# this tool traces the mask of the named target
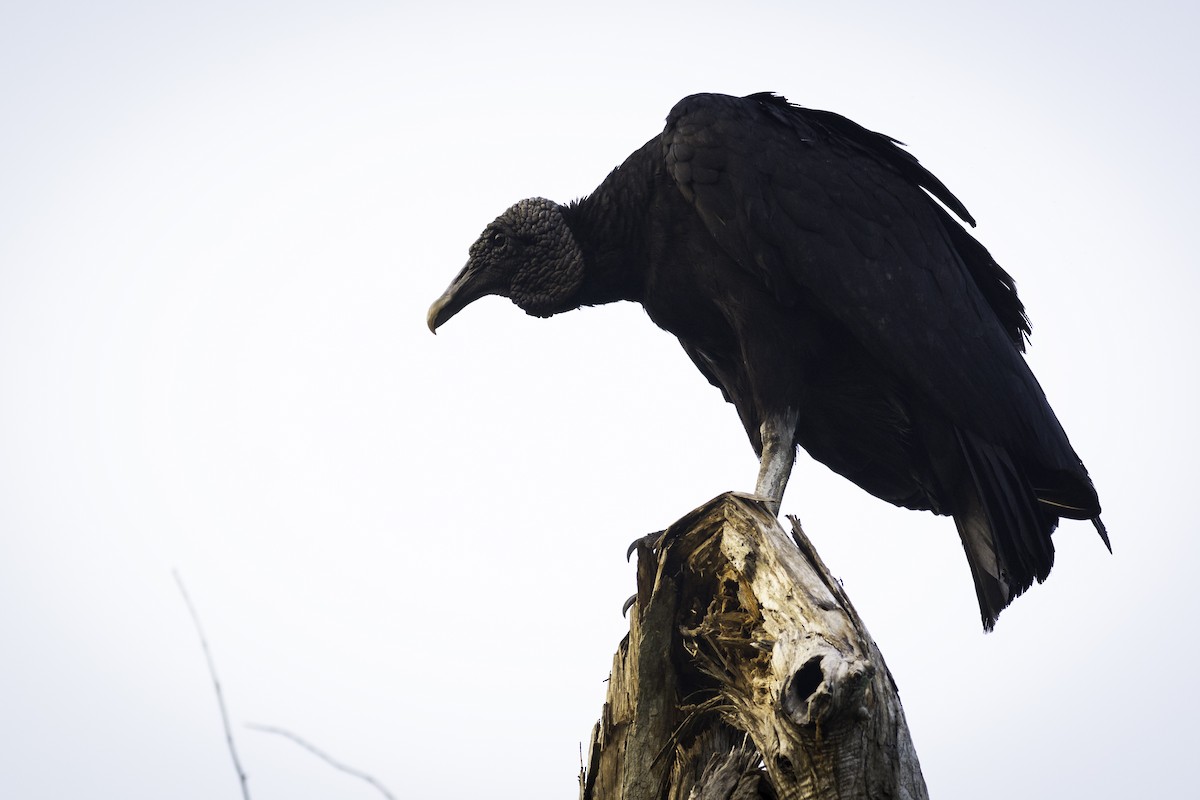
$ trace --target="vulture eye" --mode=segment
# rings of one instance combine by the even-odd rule
[[[494,248],[501,249],[505,247],[507,243],[507,238],[504,233],[497,231],[491,234],[488,240],[490,245]]]

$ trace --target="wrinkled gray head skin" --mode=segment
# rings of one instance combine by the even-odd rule
[[[564,218],[559,205],[543,198],[530,198],[513,205],[486,228],[470,249],[468,262],[446,291],[429,309],[427,322],[432,332],[473,301],[487,295],[498,295],[511,298],[515,304],[531,315],[546,316],[574,308],[573,299],[583,280],[583,255]]]

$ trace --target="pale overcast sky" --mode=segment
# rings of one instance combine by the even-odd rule
[[[170,572],[178,567],[205,622],[255,799],[379,796],[285,740],[244,728],[247,722],[283,726],[387,784],[398,797],[574,797],[580,749],[598,715],[633,576],[624,546],[727,489],[752,490],[757,464],[734,411],[636,305],[617,305],[535,321],[502,299],[482,300],[430,337],[424,311],[457,271],[478,231],[513,201],[536,194],[564,202],[585,193],[659,129],[674,102],[690,93],[777,91],[802,104],[837,111],[906,142],[979,219],[978,236],[1015,277],[1035,325],[1029,359],[1099,489],[1115,553],[1109,557],[1087,523],[1063,524],[1052,578],[1020,599],[985,637],[952,521],[890,507],[801,456],[782,510],[797,515],[859,609],[894,672],[933,798],[1186,797],[1197,713],[1195,620],[1197,395],[1197,90],[1196,12],[1185,2],[595,3],[9,2],[0,11],[0,638],[0,797],[237,798],[204,659]]]

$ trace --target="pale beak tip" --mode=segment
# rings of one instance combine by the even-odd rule
[[[441,310],[445,306],[444,298],[440,298],[430,306],[427,315],[427,325],[431,333],[436,335],[438,324],[437,317]]]

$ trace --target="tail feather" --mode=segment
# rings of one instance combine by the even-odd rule
[[[1034,583],[1046,580],[1053,565],[1054,551],[1051,534],[1057,526],[1058,516],[1045,510],[1022,471],[1004,448],[990,444],[967,432],[958,431],[958,439],[970,479],[961,482],[954,516],[972,573],[984,628],[991,631],[1000,612]]]
[[[991,529],[976,497],[975,510],[956,513],[954,518],[967,558],[975,588],[983,625],[986,630],[993,630],[999,612],[1009,605],[1014,595],[1008,582],[1004,579],[992,541]]]

